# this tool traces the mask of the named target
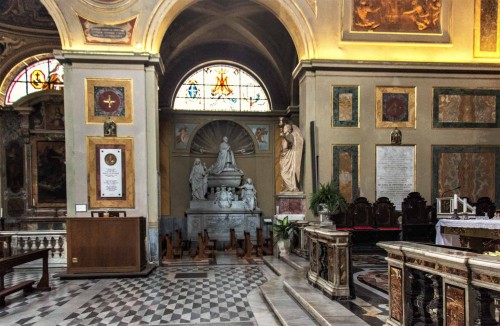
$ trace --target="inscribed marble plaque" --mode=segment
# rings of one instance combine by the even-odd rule
[[[100,181],[101,197],[121,197],[123,193],[122,184],[122,153],[121,149],[99,149],[100,157]]]
[[[404,199],[411,192],[415,191],[415,146],[384,146],[380,145],[376,147],[376,197],[388,197],[394,204],[397,210],[401,210],[401,204]]]

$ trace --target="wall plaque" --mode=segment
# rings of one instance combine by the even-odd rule
[[[376,198],[383,197],[388,197],[394,204],[397,210],[401,210],[401,202],[407,197],[408,193],[415,191],[415,182],[416,178],[415,169],[415,145],[403,146],[394,146],[376,145]]]
[[[100,165],[99,163],[100,171],[100,186],[101,192],[100,196],[104,198],[115,197],[121,197],[123,192],[122,173],[122,149],[99,149]]]
[[[134,148],[133,138],[127,137],[87,137],[87,166],[89,178],[88,183],[89,208],[133,208],[135,204],[135,186],[134,181],[135,177],[134,168]]]

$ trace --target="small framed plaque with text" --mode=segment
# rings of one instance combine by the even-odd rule
[[[134,208],[134,177],[133,138],[127,137],[115,137],[111,138],[97,137],[87,137],[87,163],[89,176],[89,183],[88,187],[89,195],[89,204],[90,208],[112,207],[127,208]]]

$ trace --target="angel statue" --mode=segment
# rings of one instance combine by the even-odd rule
[[[299,190],[298,186],[300,181],[302,152],[303,148],[304,139],[298,127],[290,123],[284,124],[283,130],[280,135],[282,138],[281,144],[280,163],[282,182],[282,192],[298,192]]]

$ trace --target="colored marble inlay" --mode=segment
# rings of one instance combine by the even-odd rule
[[[338,87],[333,87],[333,127],[358,127],[358,111],[359,107],[358,92],[358,86],[342,86]]]
[[[279,210],[280,214],[305,214],[305,199],[301,198],[280,198],[279,201]]]
[[[390,269],[390,316],[400,322],[401,322],[403,317],[402,298],[402,271],[400,268],[396,268],[391,266]]]
[[[459,195],[462,197],[468,197],[470,201],[474,202],[481,197],[490,197],[499,207],[500,201],[500,146],[433,146],[433,198],[439,197],[444,191],[458,187],[460,187]]]
[[[447,284],[445,287],[445,292],[446,326],[465,326],[465,289],[461,288]]]
[[[352,202],[358,195],[358,182],[359,178],[358,171],[358,160],[359,150],[358,145],[347,145],[343,146],[333,146],[333,173],[332,178],[334,186],[337,187],[345,198],[347,202]]]
[[[500,90],[472,89],[459,89],[435,88],[433,98],[433,126],[437,128],[500,128]]]

